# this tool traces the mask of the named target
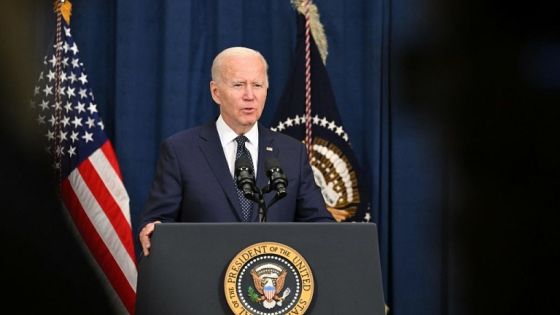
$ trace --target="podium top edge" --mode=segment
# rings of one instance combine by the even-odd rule
[[[206,226],[210,225],[223,226],[237,226],[241,225],[248,226],[257,226],[264,225],[285,226],[302,225],[325,226],[375,226],[376,224],[372,222],[267,222],[263,223],[259,222],[164,222],[160,225],[171,226],[177,226],[181,225],[186,226]]]

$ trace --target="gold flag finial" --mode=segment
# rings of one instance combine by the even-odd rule
[[[69,23],[70,25],[70,21],[72,6],[70,0],[54,0],[54,9],[55,13],[61,12],[60,13],[68,25]]]

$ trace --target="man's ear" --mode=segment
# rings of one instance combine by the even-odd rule
[[[216,82],[214,81],[210,81],[210,90],[212,98],[213,99],[215,103],[219,104],[221,103],[220,99],[219,90]]]

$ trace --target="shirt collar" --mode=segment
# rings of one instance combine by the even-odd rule
[[[230,142],[235,141],[235,139],[238,135],[227,125],[223,119],[221,114],[216,121],[216,125],[217,131],[219,135],[220,141],[223,147],[229,144]],[[249,140],[250,143],[258,147],[258,123],[255,123],[248,132],[244,134]]]

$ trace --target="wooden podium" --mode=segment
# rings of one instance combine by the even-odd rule
[[[268,314],[326,314],[361,314],[384,315],[384,303],[376,224],[371,223],[166,223],[157,225],[152,238],[152,247],[150,255],[140,259],[137,292],[136,314]],[[258,282],[250,277],[259,273],[263,284],[272,282],[279,291],[273,298],[274,293],[265,294]],[[265,258],[271,258],[275,262],[286,262],[288,267],[268,268],[273,264],[263,263]],[[303,296],[309,292],[311,281],[313,285],[311,300],[304,301]],[[247,306],[232,310],[232,305],[240,303]],[[280,272],[276,270],[286,269],[288,277]],[[227,288],[237,278],[239,282]],[[284,304],[277,302],[284,296]],[[267,307],[264,300],[270,301]],[[301,295],[298,301],[297,294]]]

